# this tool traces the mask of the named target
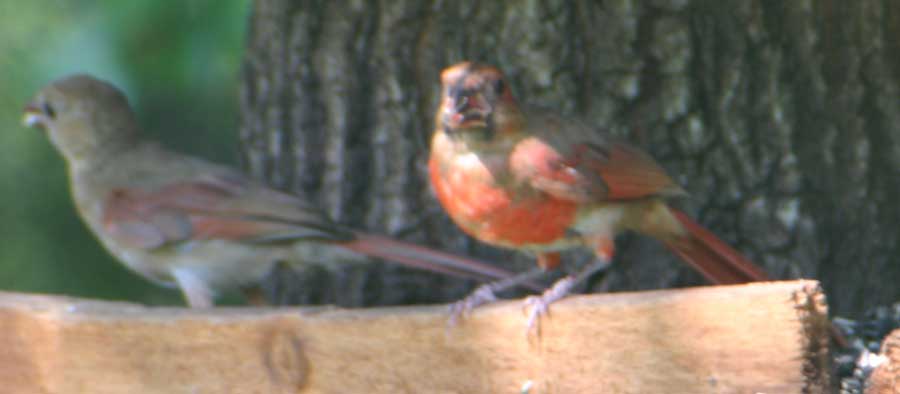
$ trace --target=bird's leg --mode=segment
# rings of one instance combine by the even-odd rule
[[[574,275],[570,275],[557,281],[540,296],[529,296],[524,303],[524,308],[529,310],[527,324],[526,335],[533,332],[540,338],[540,318],[544,315],[549,315],[549,305],[567,296],[577,284],[582,283],[595,273],[603,271],[609,266],[614,249],[614,245],[611,238],[602,237],[594,240],[596,258]]]
[[[525,284],[543,275],[547,271],[543,268],[539,266],[532,269],[510,277],[485,284],[478,287],[471,293],[463,299],[450,305],[450,313],[449,324],[453,325],[465,315],[477,307],[497,300],[496,293],[506,290],[519,285]]]
[[[188,304],[192,308],[209,308],[213,306],[213,292],[205,282],[193,272],[186,268],[175,268],[171,272],[183,294]]]
[[[609,265],[609,261],[602,258],[597,258],[574,275],[570,275],[555,282],[552,286],[539,296],[531,296],[527,298],[524,303],[524,308],[531,308],[528,313],[527,328],[527,333],[534,332],[540,337],[540,317],[544,315],[549,315],[549,305],[563,298],[569,294],[574,286],[584,281],[593,274],[605,270]]]

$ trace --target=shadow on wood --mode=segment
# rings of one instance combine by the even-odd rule
[[[812,280],[573,297],[553,306],[550,318],[544,320],[542,339],[526,338],[520,302],[505,302],[480,309],[457,327],[447,328],[445,306],[342,310],[331,308],[221,308],[206,310],[143,307],[131,304],[80,300],[72,298],[0,293],[0,380],[7,392],[96,393],[281,393],[292,392],[329,393],[516,393],[529,384],[531,393],[611,392],[616,393],[726,393],[823,391],[827,382],[826,349],[817,344],[827,344],[826,309],[818,284]]]

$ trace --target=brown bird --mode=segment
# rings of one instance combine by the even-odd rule
[[[109,252],[138,274],[159,284],[179,287],[191,307],[210,307],[215,295],[223,290],[256,284],[279,261],[304,263],[351,259],[362,260],[360,254],[391,260],[415,267],[455,275],[497,279],[508,276],[508,272],[476,261],[379,236],[352,231],[336,225],[319,209],[292,195],[269,188],[230,168],[171,151],[142,138],[140,129],[125,96],[111,84],[86,75],[76,75],[53,82],[39,91],[25,109],[23,121],[27,126],[41,126],[67,162],[72,197],[80,216]]]
[[[658,239],[713,283],[728,284],[767,280],[765,272],[680,211],[667,205],[666,200],[686,194],[648,154],[636,147],[614,139],[577,120],[518,105],[501,71],[492,66],[463,62],[442,71],[442,100],[436,115],[436,130],[433,135],[429,165],[431,183],[441,204],[458,226],[470,235],[486,243],[535,254],[540,269],[551,269],[559,264],[559,250],[585,246],[595,252],[596,261],[577,275],[559,281],[541,297],[528,300],[533,307],[529,321],[530,328],[550,303],[565,296],[575,283],[606,265],[613,257],[615,235],[626,230],[633,230]],[[464,311],[494,299],[493,292],[518,282],[512,279],[481,288],[459,305]],[[523,279],[533,277],[534,271],[519,276]]]

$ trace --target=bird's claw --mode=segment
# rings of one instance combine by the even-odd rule
[[[549,305],[565,297],[569,293],[576,282],[574,278],[570,276],[557,281],[554,285],[539,296],[530,296],[525,299],[523,306],[523,310],[528,310],[527,314],[528,318],[526,324],[526,335],[529,336],[533,333],[536,337],[540,337],[541,332],[540,327],[540,318],[545,315],[550,316]]]
[[[528,296],[523,303],[523,310],[527,309],[526,336],[531,336],[532,332],[536,337],[540,337],[541,332],[540,327],[540,318],[544,315],[549,315],[549,311],[548,304],[544,301],[542,296]]]
[[[448,323],[451,327],[455,325],[473,310],[479,306],[496,301],[497,299],[493,289],[490,285],[481,285],[465,298],[450,305],[449,311],[450,315]]]

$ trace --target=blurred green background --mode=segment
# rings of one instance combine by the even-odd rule
[[[21,110],[34,92],[48,82],[70,73],[86,72],[114,83],[125,91],[147,133],[176,149],[226,163],[235,163],[237,142],[237,83],[250,0],[191,0],[180,2],[145,0],[122,1],[0,1],[0,114],[0,138],[0,241],[0,290],[62,294],[96,298],[139,301],[150,304],[181,304],[177,291],[158,288],[128,271],[105,252],[77,217],[69,198],[64,164],[39,129],[28,129],[20,125]]]

